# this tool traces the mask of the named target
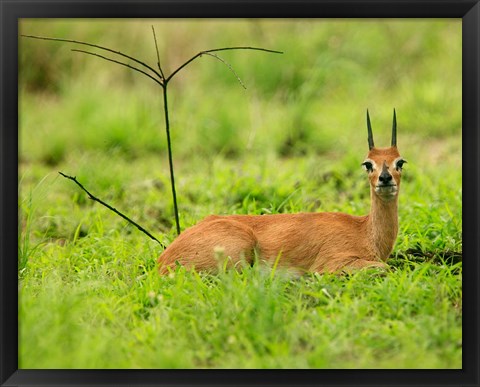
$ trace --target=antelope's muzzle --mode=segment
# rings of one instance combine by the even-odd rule
[[[392,185],[392,182],[393,178],[389,171],[385,161],[382,167],[382,171],[379,177],[379,185],[387,186]]]
[[[384,162],[381,173],[378,179],[378,183],[375,188],[375,192],[379,195],[386,198],[392,198],[396,195],[397,191],[397,186],[394,181],[392,176],[387,167],[386,162]]]

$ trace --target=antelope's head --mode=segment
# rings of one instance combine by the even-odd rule
[[[407,162],[400,155],[396,145],[396,114],[395,109],[393,114],[392,137],[391,146],[386,148],[378,148],[374,146],[373,136],[372,131],[369,114],[367,109],[367,119],[368,137],[369,151],[365,160],[362,164],[368,175],[372,193],[384,201],[390,201],[396,198],[398,194],[400,185],[401,175],[403,164]]]

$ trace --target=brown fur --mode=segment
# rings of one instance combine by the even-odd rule
[[[397,210],[401,171],[396,169],[394,161],[400,158],[396,145],[388,148],[372,148],[366,158],[374,163],[374,170],[368,173],[371,195],[371,210],[367,216],[356,216],[333,212],[262,215],[255,216],[249,215],[209,216],[194,226],[184,231],[159,257],[160,273],[164,274],[178,262],[188,268],[213,271],[217,269],[221,255],[229,258],[229,266],[237,265],[243,262],[251,263],[256,253],[262,260],[272,263],[278,259],[278,266],[312,272],[335,272],[341,270],[359,269],[365,267],[385,267],[384,262],[392,251],[398,231],[398,219]],[[395,194],[376,192],[375,188],[379,183],[379,177],[383,170],[389,170],[397,189]]]

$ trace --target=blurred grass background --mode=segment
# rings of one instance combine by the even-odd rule
[[[233,51],[220,54],[235,70],[248,88],[245,92],[228,68],[213,58],[205,56],[190,65],[172,81],[170,89],[172,132],[177,158],[184,158],[193,152],[205,157],[220,153],[233,157],[244,152],[273,152],[286,156],[310,152],[343,154],[357,150],[351,145],[365,143],[365,109],[370,107],[377,144],[386,144],[389,140],[393,106],[398,110],[401,147],[405,150],[419,138],[440,139],[459,132],[461,125],[461,22],[452,20],[356,20],[259,20],[188,21],[184,20],[152,21],[22,21],[21,33],[77,39],[113,48],[141,59],[155,67],[156,57],[150,25],[156,27],[162,64],[167,74],[199,51],[218,47],[250,45],[284,51],[283,56],[252,51]],[[22,160],[59,161],[72,151],[84,149],[119,150],[132,158],[150,152],[165,153],[165,142],[161,90],[156,84],[139,74],[117,65],[79,53],[71,52],[72,44],[40,41],[20,38],[20,88],[21,110],[21,132]],[[38,138],[50,138],[46,147],[38,147]]]
[[[333,278],[296,284],[293,291],[282,281],[271,286],[288,289],[273,309],[295,311],[297,307],[308,315],[291,313],[290,326],[304,326],[294,316],[310,319],[311,301],[302,305],[303,293],[296,298],[296,288],[318,295],[331,285],[340,296],[323,300],[313,321],[300,336],[314,337],[324,316],[323,302],[334,308],[339,327],[331,327],[343,340],[328,341],[309,353],[302,343],[291,351],[272,342],[272,359],[254,349],[271,339],[268,323],[258,339],[243,337],[248,349],[223,359],[223,337],[213,349],[208,339],[186,336],[166,348],[152,348],[151,340],[165,319],[171,319],[170,332],[184,332],[196,309],[206,308],[205,324],[227,324],[210,310],[217,308],[221,316],[224,304],[215,302],[201,283],[194,289],[196,277],[157,278],[155,259],[162,249],[111,212],[91,202],[73,184],[58,176],[57,170],[76,176],[91,192],[132,217],[167,244],[175,237],[168,168],[161,88],[146,77],[111,62],[71,51],[73,44],[19,38],[19,257],[21,341],[21,367],[225,367],[250,357],[252,367],[420,367],[461,367],[461,273],[450,268],[433,275],[427,265],[399,272],[379,283],[360,276],[351,289],[367,285],[366,300]],[[231,46],[254,46],[283,51],[282,55],[251,51],[231,51],[218,54],[230,64],[246,86],[245,91],[229,69],[214,58],[203,56],[184,69],[169,85],[170,118],[181,225],[186,228],[210,213],[266,213],[311,211],[342,211],[360,215],[369,212],[368,185],[360,164],[368,151],[365,112],[369,107],[376,146],[389,146],[393,107],[397,110],[399,151],[407,159],[400,198],[400,232],[392,258],[405,258],[412,249],[437,256],[462,250],[461,155],[461,20],[440,19],[356,20],[317,19],[181,20],[49,20],[23,19],[19,33],[85,41],[121,51],[155,66],[156,55],[151,26],[155,26],[163,69],[168,74],[201,50]],[[384,331],[381,349],[370,351],[378,342],[376,325],[366,339],[352,337],[357,322],[342,305],[354,304],[367,314],[374,309],[379,327],[394,321],[398,333]],[[190,306],[190,293],[170,300],[168,290],[172,282],[176,292],[192,292],[200,303],[203,296],[214,304]],[[231,277],[220,279],[237,294],[235,281],[263,281],[262,277]],[[422,291],[415,304],[391,283]],[[110,349],[109,340],[129,336],[114,354]],[[194,311],[179,323],[175,313],[186,305]],[[169,301],[152,303],[149,290]],[[252,299],[262,298],[260,285],[249,293]],[[368,294],[377,294],[389,308],[368,298]],[[64,346],[53,345],[64,337],[69,337]],[[91,345],[94,341],[99,350],[90,356]],[[342,321],[353,328],[342,332]],[[306,350],[308,362],[299,362]],[[194,341],[197,353],[188,349]],[[211,280],[202,278],[209,290]],[[253,324],[244,315],[246,327]],[[419,357],[410,356],[414,347]]]

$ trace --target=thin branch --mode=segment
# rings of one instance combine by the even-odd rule
[[[161,65],[159,52],[157,40],[155,30],[152,24],[152,29],[155,45],[157,57],[157,63],[159,70],[161,74],[162,79],[166,79],[165,78]]]
[[[66,42],[84,45],[100,49],[111,52],[129,59],[145,67],[150,70],[154,73],[160,78],[162,78],[161,74],[159,74],[156,70],[145,63],[135,58],[118,51],[102,46],[89,43],[81,41],[67,39],[46,37],[31,35],[26,35],[22,34],[21,36],[24,37],[43,40]]]
[[[89,55],[95,56],[114,63],[122,65],[145,75],[154,81],[158,84],[163,87],[163,83],[149,74],[144,71],[130,65],[104,56],[99,54],[90,52],[88,51],[77,49],[71,49],[71,51],[88,54]]]
[[[246,87],[240,78],[234,70],[230,64],[223,59],[217,55],[213,53],[207,52],[205,52],[205,55],[208,55],[213,57],[217,59],[227,66],[230,70],[235,76],[243,88],[246,89]]]
[[[180,235],[181,231],[180,227],[178,209],[176,194],[174,173],[173,162],[172,149],[170,132],[170,128],[168,108],[168,104],[167,83],[164,84],[163,90],[164,108],[165,120],[165,124],[167,140],[167,144],[169,165],[171,184],[173,204],[174,206],[174,212],[176,225],[177,235]]]
[[[266,49],[262,48],[252,47],[227,47],[225,48],[221,48],[202,51],[198,53],[183,64],[172,73],[169,77],[165,79],[165,83],[168,83],[176,74],[193,61],[197,58],[203,56],[201,55],[206,54],[219,51],[234,50],[254,50],[267,52],[272,53],[283,54],[283,52],[279,51]]]
[[[157,239],[146,230],[135,222],[108,204],[99,199],[94,196],[74,177],[69,176],[59,171],[59,174],[68,179],[74,182],[88,195],[90,199],[95,201],[103,205],[135,226],[141,231],[160,244],[164,248],[166,246]]]

